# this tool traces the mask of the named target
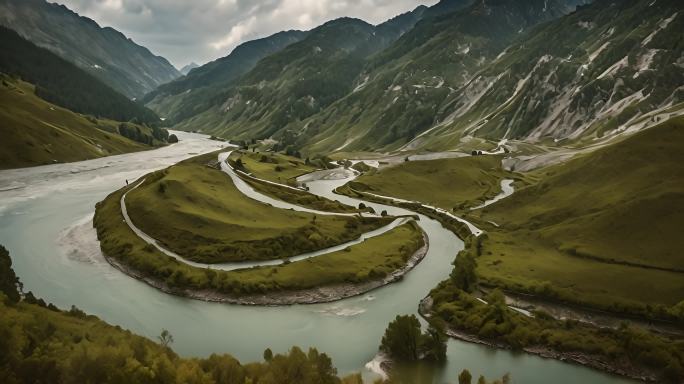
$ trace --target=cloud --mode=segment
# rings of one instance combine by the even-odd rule
[[[103,26],[110,26],[122,32],[139,44],[147,47],[154,53],[165,57],[179,68],[193,61],[201,64],[226,55],[236,46],[243,42],[267,36],[280,31],[294,29],[307,30],[333,19],[344,16],[355,17],[376,24],[412,9],[421,4],[432,5],[438,0],[225,0],[57,0],[79,14],[92,18]]]

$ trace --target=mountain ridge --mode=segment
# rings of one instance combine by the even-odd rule
[[[156,87],[182,75],[166,59],[151,52],[147,48],[137,44],[116,29],[109,27],[102,27],[95,21],[70,10],[66,6],[41,0],[3,0],[0,4],[0,24],[15,30],[26,39],[41,47],[46,48],[90,73],[129,98],[139,98]]]

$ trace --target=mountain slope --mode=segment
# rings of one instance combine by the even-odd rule
[[[468,79],[494,59],[520,34],[539,23],[557,18],[573,10],[578,1],[549,1],[537,0],[524,2],[500,0],[496,1],[479,1],[462,10],[423,20],[394,44],[371,59],[365,69],[367,84],[294,130],[298,131],[297,146],[305,146],[312,152],[344,150],[395,149],[434,125],[440,106],[462,86]]]
[[[543,25],[512,45],[494,62],[469,78],[468,82],[443,103],[437,113],[433,130],[410,145],[416,147],[444,149],[457,146],[462,136],[475,135],[494,139],[509,138],[548,143],[559,141],[579,144],[627,130],[630,126],[643,127],[642,115],[666,110],[683,101],[684,74],[682,57],[684,45],[679,32],[684,29],[684,4],[675,0],[643,1],[633,0],[617,2],[599,0],[555,22]]]
[[[145,123],[153,123],[159,120],[151,110],[128,99],[79,68],[47,50],[38,47],[21,37],[14,31],[0,26],[0,72],[12,75],[20,76],[23,80],[37,85],[37,95],[46,100],[79,113],[101,116],[121,121],[128,121],[133,119]]]
[[[150,149],[147,145],[130,140],[118,134],[120,123],[114,121],[83,116],[45,101],[34,94],[34,87],[30,84],[9,77],[5,75],[0,75],[0,146],[0,169],[15,168],[62,162],[70,162],[135,151]],[[146,135],[151,136],[150,128],[131,124]]]
[[[344,18],[334,20],[314,29],[301,41],[265,58],[230,87],[213,87],[215,96],[210,101],[210,108],[180,123],[178,127],[182,129],[201,129],[232,136],[254,136],[266,137],[280,130],[288,124],[310,116],[351,91],[367,57],[383,49],[409,30],[425,15],[458,8],[469,4],[471,0],[450,0],[446,6],[433,9],[422,6],[375,26],[356,19]]]
[[[109,27],[102,28],[93,20],[80,16],[63,6],[42,0],[1,0],[0,5],[0,24],[15,30],[38,46],[46,48],[83,69],[130,98],[138,98],[160,85],[181,75],[166,59],[154,55],[147,49],[136,44],[119,32]]]
[[[539,180],[517,191],[509,197],[474,213],[489,234],[482,241],[478,268],[487,280],[516,290],[542,288],[546,282],[550,289],[540,289],[535,293],[548,295],[557,294],[561,298],[575,301],[580,299],[595,305],[616,310],[654,310],[654,304],[674,305],[684,299],[684,259],[680,250],[684,245],[680,226],[684,219],[684,151],[681,145],[684,140],[684,117],[678,117],[629,137],[619,142],[573,159],[566,163],[546,168],[532,175]],[[495,222],[496,226],[485,224]]]
[[[145,96],[143,101],[151,108],[171,122],[179,121],[205,110],[211,106],[210,102],[215,95],[225,88],[230,86],[233,81],[254,67],[259,60],[282,49],[291,44],[299,41],[307,35],[303,31],[288,31],[278,33],[268,37],[247,42],[236,47],[229,55],[206,64],[195,69],[186,76],[160,86]]]

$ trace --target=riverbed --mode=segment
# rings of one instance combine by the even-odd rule
[[[420,225],[430,236],[430,248],[424,260],[401,281],[360,296],[333,303],[282,307],[250,307],[198,301],[169,295],[127,276],[110,266],[103,258],[96,243],[86,234],[66,236],[70,229],[87,221],[94,211],[94,205],[111,192],[145,174],[198,154],[216,150],[226,145],[201,135],[175,132],[181,141],[165,148],[68,164],[60,164],[0,172],[0,241],[11,252],[14,268],[26,289],[62,308],[69,308],[72,304],[111,323],[154,339],[164,327],[174,335],[173,349],[183,356],[207,356],[212,353],[229,353],[244,362],[260,360],[264,349],[269,347],[276,352],[285,352],[291,345],[314,346],[331,356],[340,373],[363,371],[366,378],[374,377],[363,366],[374,357],[386,324],[399,314],[416,313],[419,302],[434,285],[448,276],[454,256],[464,245],[458,238],[435,221],[420,215]],[[481,374],[493,379],[510,371],[514,383],[627,383],[631,381],[572,364],[450,340],[447,365],[434,373],[433,383],[455,382],[459,371],[467,367],[475,377]],[[306,183],[312,192],[329,198],[356,205],[359,200],[333,194],[331,190],[347,181],[334,176],[319,181],[314,173]],[[386,210],[391,214],[407,214],[406,210],[366,202],[378,212]]]

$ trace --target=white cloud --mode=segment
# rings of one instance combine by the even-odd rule
[[[267,36],[283,30],[297,29],[306,30],[333,19],[344,16],[360,18],[375,25],[421,4],[433,5],[437,0],[219,0],[56,0],[78,13],[93,19],[103,26],[110,26],[119,30],[156,54],[164,56],[179,68],[193,61],[203,63],[226,55],[236,46],[246,41]]]

